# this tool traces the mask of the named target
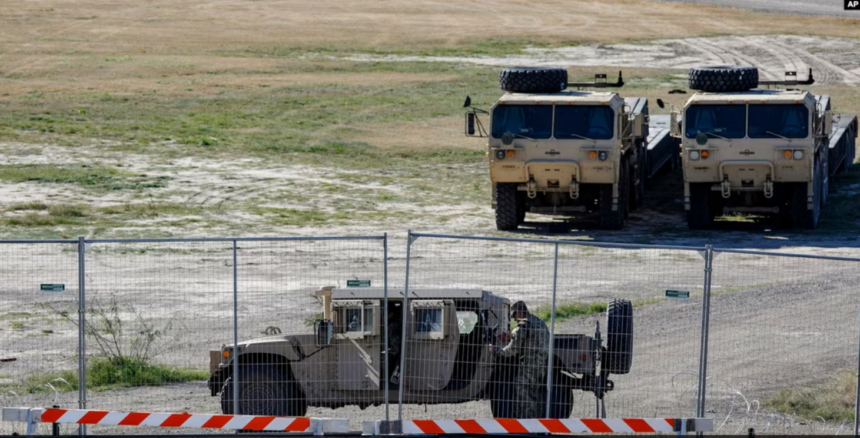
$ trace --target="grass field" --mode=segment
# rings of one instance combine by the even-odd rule
[[[5,187],[0,234],[20,237],[244,234],[286,234],[324,227],[330,232],[443,227],[452,231],[493,231],[482,141],[463,136],[461,102],[468,93],[477,106],[489,106],[498,95],[497,68],[457,63],[347,61],[352,55],[501,56],[520,53],[528,47],[558,47],[597,43],[629,43],[673,37],[770,34],[856,37],[856,20],[822,17],[797,17],[721,8],[638,1],[548,1],[536,6],[518,1],[456,3],[451,1],[316,2],[274,1],[165,2],[66,2],[43,0],[20,5],[0,4],[0,141],[5,145],[0,180]],[[625,95],[640,95],[681,106],[685,96],[666,94],[670,89],[685,87],[683,69],[625,69]],[[860,114],[860,89],[845,85],[817,86],[816,92],[833,94],[836,111]],[[615,68],[571,67],[571,77],[583,79]],[[843,216],[836,223],[854,227],[857,221]]]

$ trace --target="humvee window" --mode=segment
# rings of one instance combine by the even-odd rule
[[[442,332],[442,323],[443,309],[439,308],[435,308],[433,309],[416,309],[415,313],[416,319],[416,333]]]
[[[466,335],[472,333],[478,321],[478,316],[475,312],[471,311],[458,311],[456,313],[458,322],[458,326],[460,335]]]
[[[745,137],[746,125],[746,105],[694,105],[687,109],[685,117],[686,129],[685,134],[687,138],[695,138],[698,133],[714,134],[715,138],[723,137],[728,138],[741,138]]]
[[[558,139],[580,138],[584,137],[592,139],[613,139],[614,121],[614,112],[610,107],[602,106],[556,106],[554,137]]]
[[[759,105],[749,105],[749,138],[776,138],[780,137],[795,138],[806,138],[808,134],[808,108],[803,105]]]
[[[505,132],[526,137],[533,139],[545,139],[550,138],[552,129],[552,106],[520,105],[499,105],[493,110],[491,135],[496,138],[500,138]]]

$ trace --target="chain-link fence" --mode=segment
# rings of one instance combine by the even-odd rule
[[[389,246],[386,236],[314,238],[0,241],[0,272],[0,405],[160,412],[188,412],[349,418],[352,430],[366,420],[406,419],[710,417],[718,433],[845,433],[855,430],[856,394],[860,332],[859,259],[730,249],[439,235],[410,233],[397,277],[405,286],[389,289]],[[3,422],[0,433],[23,432],[23,425]],[[90,427],[90,434],[120,432],[117,428]],[[524,301],[527,312],[514,302]]]

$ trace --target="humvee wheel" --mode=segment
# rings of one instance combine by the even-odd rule
[[[601,369],[613,374],[628,374],[632,365],[633,345],[633,309],[630,301],[617,299],[610,302],[607,309],[607,344],[602,361]]]
[[[275,365],[259,365],[254,364],[240,367],[239,376],[240,381],[239,394],[239,415],[289,416],[305,416],[307,409],[307,404],[302,393],[295,383],[286,377],[282,371]],[[234,415],[233,390],[233,378],[229,377],[225,382],[222,388],[220,398],[222,413],[229,415]]]
[[[507,231],[516,230],[519,224],[519,217],[521,209],[523,214],[525,213],[524,208],[519,206],[517,190],[517,183],[496,183],[496,205],[495,216],[497,229],[501,231]]]
[[[613,184],[605,184],[600,188],[599,209],[599,224],[601,229],[611,229],[615,230],[623,228],[626,223],[628,212],[630,191],[629,178],[629,167],[627,158],[623,157],[620,164],[618,186],[619,193],[618,200],[618,207],[617,211],[612,211],[613,191]]]
[[[690,89],[708,92],[730,92],[745,91],[757,87],[759,80],[758,69],[754,67],[738,66],[711,66],[709,67],[696,67],[689,70],[688,77]]]
[[[550,404],[549,418],[562,419],[570,418],[574,404],[573,390],[569,387],[556,383],[561,381],[561,374],[560,370],[557,370],[554,375],[553,383]]]
[[[713,203],[711,199],[710,183],[690,183],[690,209],[687,213],[688,228],[692,230],[700,230],[712,228],[716,212],[712,211]]]

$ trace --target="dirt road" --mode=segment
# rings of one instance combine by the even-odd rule
[[[665,2],[714,5],[733,8],[746,9],[762,12],[807,15],[814,15],[835,16],[860,19],[860,11],[848,11],[844,10],[842,0],[821,0],[816,2],[812,2],[804,0],[661,0]]]

